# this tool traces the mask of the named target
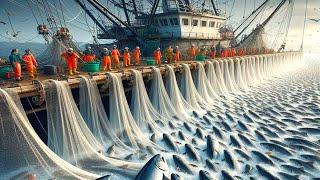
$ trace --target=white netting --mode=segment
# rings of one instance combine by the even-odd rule
[[[80,81],[79,95],[79,99],[80,112],[87,125],[97,140],[106,148],[108,148],[115,145],[121,149],[121,154],[124,155],[126,154],[125,151],[133,151],[130,147],[124,144],[117,136],[115,131],[112,127],[109,120],[104,108],[100,95],[97,85],[95,80],[91,79],[81,76]]]
[[[131,111],[126,98],[121,78],[121,74],[113,73],[108,73],[108,75],[112,82],[111,82],[109,102],[110,114],[109,119],[113,128],[121,139],[123,138],[128,139],[128,143],[132,146],[136,148],[146,146],[155,146],[149,139],[147,135],[141,131],[147,129],[140,129],[132,115]]]
[[[189,65],[185,64],[182,64],[183,67],[182,76],[180,80],[180,90],[186,101],[194,108],[198,110],[201,110],[201,107],[205,109],[210,108],[210,106],[201,96],[198,92],[194,84],[191,73]]]
[[[161,123],[163,127],[168,121],[165,117],[161,116],[153,106],[150,100],[143,80],[141,71],[135,70],[130,70],[133,74],[134,78],[134,83],[132,91],[131,100],[131,109],[133,116],[137,123],[138,123],[139,127],[144,129],[149,126],[150,130],[151,128],[152,133],[160,133],[161,131]]]
[[[213,104],[220,100],[219,96],[217,94],[214,89],[209,82],[205,71],[204,66],[202,63],[198,62],[197,65],[197,72],[194,74],[196,75],[194,79],[195,81],[195,85],[197,89],[198,92],[205,101],[209,104]]]
[[[173,105],[167,92],[163,81],[161,73],[159,68],[153,67],[152,66],[153,72],[153,76],[152,83],[151,87],[150,94],[152,105],[157,112],[168,119],[172,119],[173,116],[179,117],[179,112],[177,111]]]
[[[46,83],[46,100],[47,108],[48,130],[48,146],[58,155],[65,160],[83,169],[94,172],[107,173],[107,169],[117,169],[123,167],[127,170],[131,169],[135,170],[142,166],[140,164],[132,163],[112,158],[106,157],[106,148],[96,140],[82,117],[72,96],[69,85],[64,81],[55,81],[51,80]],[[106,169],[105,172],[101,169]]]
[[[1,123],[0,130],[1,133],[0,138],[0,175],[1,179],[26,179],[31,175],[36,175],[37,179],[48,179],[52,178],[65,179],[97,179],[99,176],[80,169],[64,161],[49,149],[38,136],[29,122],[23,109],[18,96],[13,94],[9,95],[6,91],[0,89],[0,125]]]
[[[179,89],[177,81],[174,70],[173,70],[172,66],[167,65],[166,67],[168,71],[167,74],[165,87],[166,87],[167,92],[172,104],[176,110],[182,116],[189,117],[190,114],[193,109],[193,108],[184,98]]]
[[[79,48],[78,47],[70,38],[59,39],[58,40],[56,36],[54,36],[51,43],[49,44],[47,48],[42,54],[37,57],[38,63],[39,66],[48,65],[52,65],[64,67],[66,64],[65,60],[61,57],[61,54],[68,48],[73,48],[75,52],[80,52]]]

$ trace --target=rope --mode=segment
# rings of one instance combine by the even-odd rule
[[[305,12],[304,19],[304,24],[303,29],[302,40],[300,49],[303,50],[304,41],[305,31],[306,24],[307,12],[308,4],[308,0],[306,0]]]
[[[35,19],[37,24],[40,25],[38,20],[37,17],[36,17],[34,12],[29,1],[30,0],[26,0],[29,8],[31,10],[32,14]]]
[[[66,20],[65,19],[63,10],[61,0],[59,0],[61,11],[64,24],[65,28],[67,25],[66,24]]]

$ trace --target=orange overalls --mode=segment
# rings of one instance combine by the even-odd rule
[[[120,51],[119,53],[118,49],[113,49],[111,52],[112,59],[114,62],[115,66],[117,66],[118,67],[120,62],[119,57],[120,59]]]
[[[226,56],[226,50],[221,50],[220,52],[220,56],[221,58],[225,58]]]
[[[236,55],[236,50],[237,49],[233,48],[231,50],[231,57],[235,57]]]
[[[136,65],[139,65],[140,63],[140,59],[141,53],[140,49],[134,49],[133,52],[133,57]]]
[[[69,75],[74,75],[72,74],[77,73],[77,61],[78,55],[74,52],[70,54],[67,52],[66,52],[61,55],[61,56],[65,58],[67,66],[69,71]]]
[[[180,61],[181,57],[181,52],[178,50],[176,50],[174,56],[174,58],[175,62],[176,62]]]
[[[111,60],[110,55],[104,55],[102,61],[102,68],[105,72],[106,69],[111,70]]]
[[[126,67],[130,65],[130,53],[128,51],[124,51],[123,54],[123,63],[124,67]]]
[[[196,55],[196,49],[193,47],[192,47],[188,50],[188,54],[190,59],[188,60],[194,60],[194,59]]]
[[[91,62],[95,60],[96,58],[97,57],[93,54],[85,54],[85,56],[84,54],[82,58],[84,62]]]
[[[34,78],[36,73],[36,69],[37,63],[35,57],[31,54],[24,54],[22,58],[26,66],[29,76],[29,77]]]
[[[210,56],[211,59],[215,59],[216,55],[216,51],[215,50],[211,50],[210,55]]]
[[[156,50],[154,53],[154,57],[156,64],[161,64],[161,51],[160,50]]]

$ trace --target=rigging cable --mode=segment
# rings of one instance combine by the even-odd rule
[[[30,0],[26,0],[27,3],[30,10],[31,10],[32,14],[35,19],[38,26],[40,25],[38,20],[37,17],[36,17],[34,12],[29,1]]]
[[[305,12],[304,19],[304,24],[303,29],[302,40],[300,50],[303,50],[304,41],[305,31],[306,24],[307,12],[308,4],[308,0],[306,0]]]

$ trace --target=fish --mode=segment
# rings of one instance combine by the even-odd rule
[[[168,147],[172,150],[176,152],[178,151],[178,148],[173,139],[171,136],[171,135],[164,133],[163,134],[163,139]]]
[[[192,132],[193,132],[192,129],[188,123],[184,122],[183,123],[183,124],[187,131]]]
[[[248,113],[253,116],[253,117],[257,119],[261,119],[261,117],[256,113],[250,110],[248,110]]]
[[[178,131],[178,135],[181,140],[186,141],[186,138],[183,132],[182,131]]]
[[[280,145],[273,143],[265,142],[261,142],[263,143],[259,143],[266,148],[266,149],[275,151],[282,154],[289,156],[292,156],[292,153],[286,148],[281,145]]]
[[[160,155],[160,154],[156,154],[158,155],[153,156],[143,167],[139,172],[135,178],[135,180],[141,180],[150,179],[157,180],[161,180],[165,177],[168,177],[169,173],[169,168],[167,163],[163,156]]]
[[[173,159],[176,166],[179,170],[185,173],[190,174],[194,174],[194,170],[192,168],[185,159],[184,159],[178,155],[173,155]]]
[[[300,175],[294,175],[283,172],[282,172],[277,173],[282,177],[284,178],[282,179],[293,180],[300,180]]]
[[[221,123],[224,129],[229,132],[232,132],[232,130],[230,126],[224,121],[221,122]]]
[[[256,165],[256,167],[260,175],[268,179],[269,180],[280,180],[280,178],[273,174],[269,171],[268,170],[268,169],[262,166],[258,165]]]
[[[304,174],[305,172],[304,168],[302,167],[296,167],[291,165],[285,164],[281,165],[280,167],[292,173],[299,174]]]
[[[209,125],[212,125],[211,121],[207,116],[203,116],[204,121]]]
[[[195,134],[198,138],[203,139],[205,138],[204,132],[200,129],[198,128],[196,128],[196,133]]]
[[[192,111],[193,116],[198,119],[200,117],[198,113],[196,111]]]
[[[254,123],[253,119],[250,117],[245,113],[243,113],[243,116],[245,120],[249,123]]]
[[[225,149],[223,152],[224,152],[224,159],[228,165],[230,169],[237,169],[238,167],[237,159],[236,159],[234,155],[233,157],[233,154],[229,152],[229,151]]]
[[[230,135],[230,140],[232,145],[241,149],[242,147],[242,145],[236,137],[232,135]]]
[[[214,134],[222,140],[225,140],[224,134],[223,133],[220,129],[213,125],[212,127]]]
[[[280,136],[275,132],[266,127],[262,126],[260,128],[269,136],[273,138],[280,138]]]
[[[284,122],[290,123],[291,125],[298,126],[302,126],[302,122],[301,124],[300,122],[293,119],[284,118],[280,119]]]
[[[299,159],[295,159],[294,158],[290,159],[290,163],[291,161],[292,163],[303,167],[306,169],[308,169],[312,170],[316,169],[314,165],[315,162],[313,161],[304,161]]]
[[[252,174],[253,169],[254,171],[253,167],[248,164],[246,164],[244,168],[243,173],[247,175],[250,174]]]
[[[219,152],[219,145],[215,139],[210,135],[208,135],[207,138],[207,146],[206,150],[208,157],[212,159],[212,158],[216,158],[218,156]]]
[[[206,159],[205,163],[206,163],[207,168],[211,170],[212,171],[217,172],[217,168],[218,169],[215,164],[214,162],[209,159]]]
[[[150,138],[151,141],[155,143],[156,141],[156,135],[154,134],[152,134]]]
[[[274,160],[279,162],[284,163],[285,161],[278,157],[271,154],[268,154],[269,157]]]
[[[257,159],[261,162],[265,164],[272,165],[274,165],[274,163],[269,157],[262,153],[258,151],[254,150],[252,150],[251,152],[256,158],[257,156]]]
[[[305,132],[305,133],[313,135],[320,135],[320,128],[313,128],[309,127],[307,128],[299,128],[299,131]]]
[[[195,161],[200,161],[201,159],[199,153],[195,150],[197,149],[195,149],[189,144],[185,144],[186,153],[190,159],[194,160]]]
[[[225,112],[225,114],[228,120],[234,123],[235,122],[236,122],[232,116],[229,114],[231,113]]]
[[[204,170],[200,170],[199,173],[199,179],[202,180],[214,180],[213,176],[208,172]]]
[[[306,146],[315,148],[320,149],[320,145],[317,144],[309,141],[302,138],[294,137],[291,137],[283,139],[290,144],[301,144],[306,145]]]
[[[309,154],[301,154],[300,157],[302,157],[302,158],[310,161],[314,161],[320,163],[320,157],[315,155]]]
[[[172,129],[176,129],[176,127],[170,120],[168,123],[170,128]]]
[[[248,138],[243,134],[238,133],[238,136],[241,141],[245,144],[252,147],[254,146],[249,138]]]
[[[302,151],[301,150],[312,153],[312,154],[320,156],[320,152],[310,147],[304,145],[298,144],[294,144],[289,146],[292,147],[294,149],[298,150]]]
[[[239,127],[244,131],[251,132],[250,128],[245,124],[241,121],[239,119],[237,122]]]
[[[240,149],[235,148],[234,151],[238,154],[243,158],[248,161],[251,160],[251,157],[245,152]]]
[[[266,141],[267,142],[268,141],[266,137],[260,132],[257,130],[254,131],[257,137],[260,141]]]
[[[235,180],[235,179],[228,171],[224,170],[221,171],[222,179],[225,180]]]
[[[180,175],[173,173],[171,175],[171,180],[184,180]]]

